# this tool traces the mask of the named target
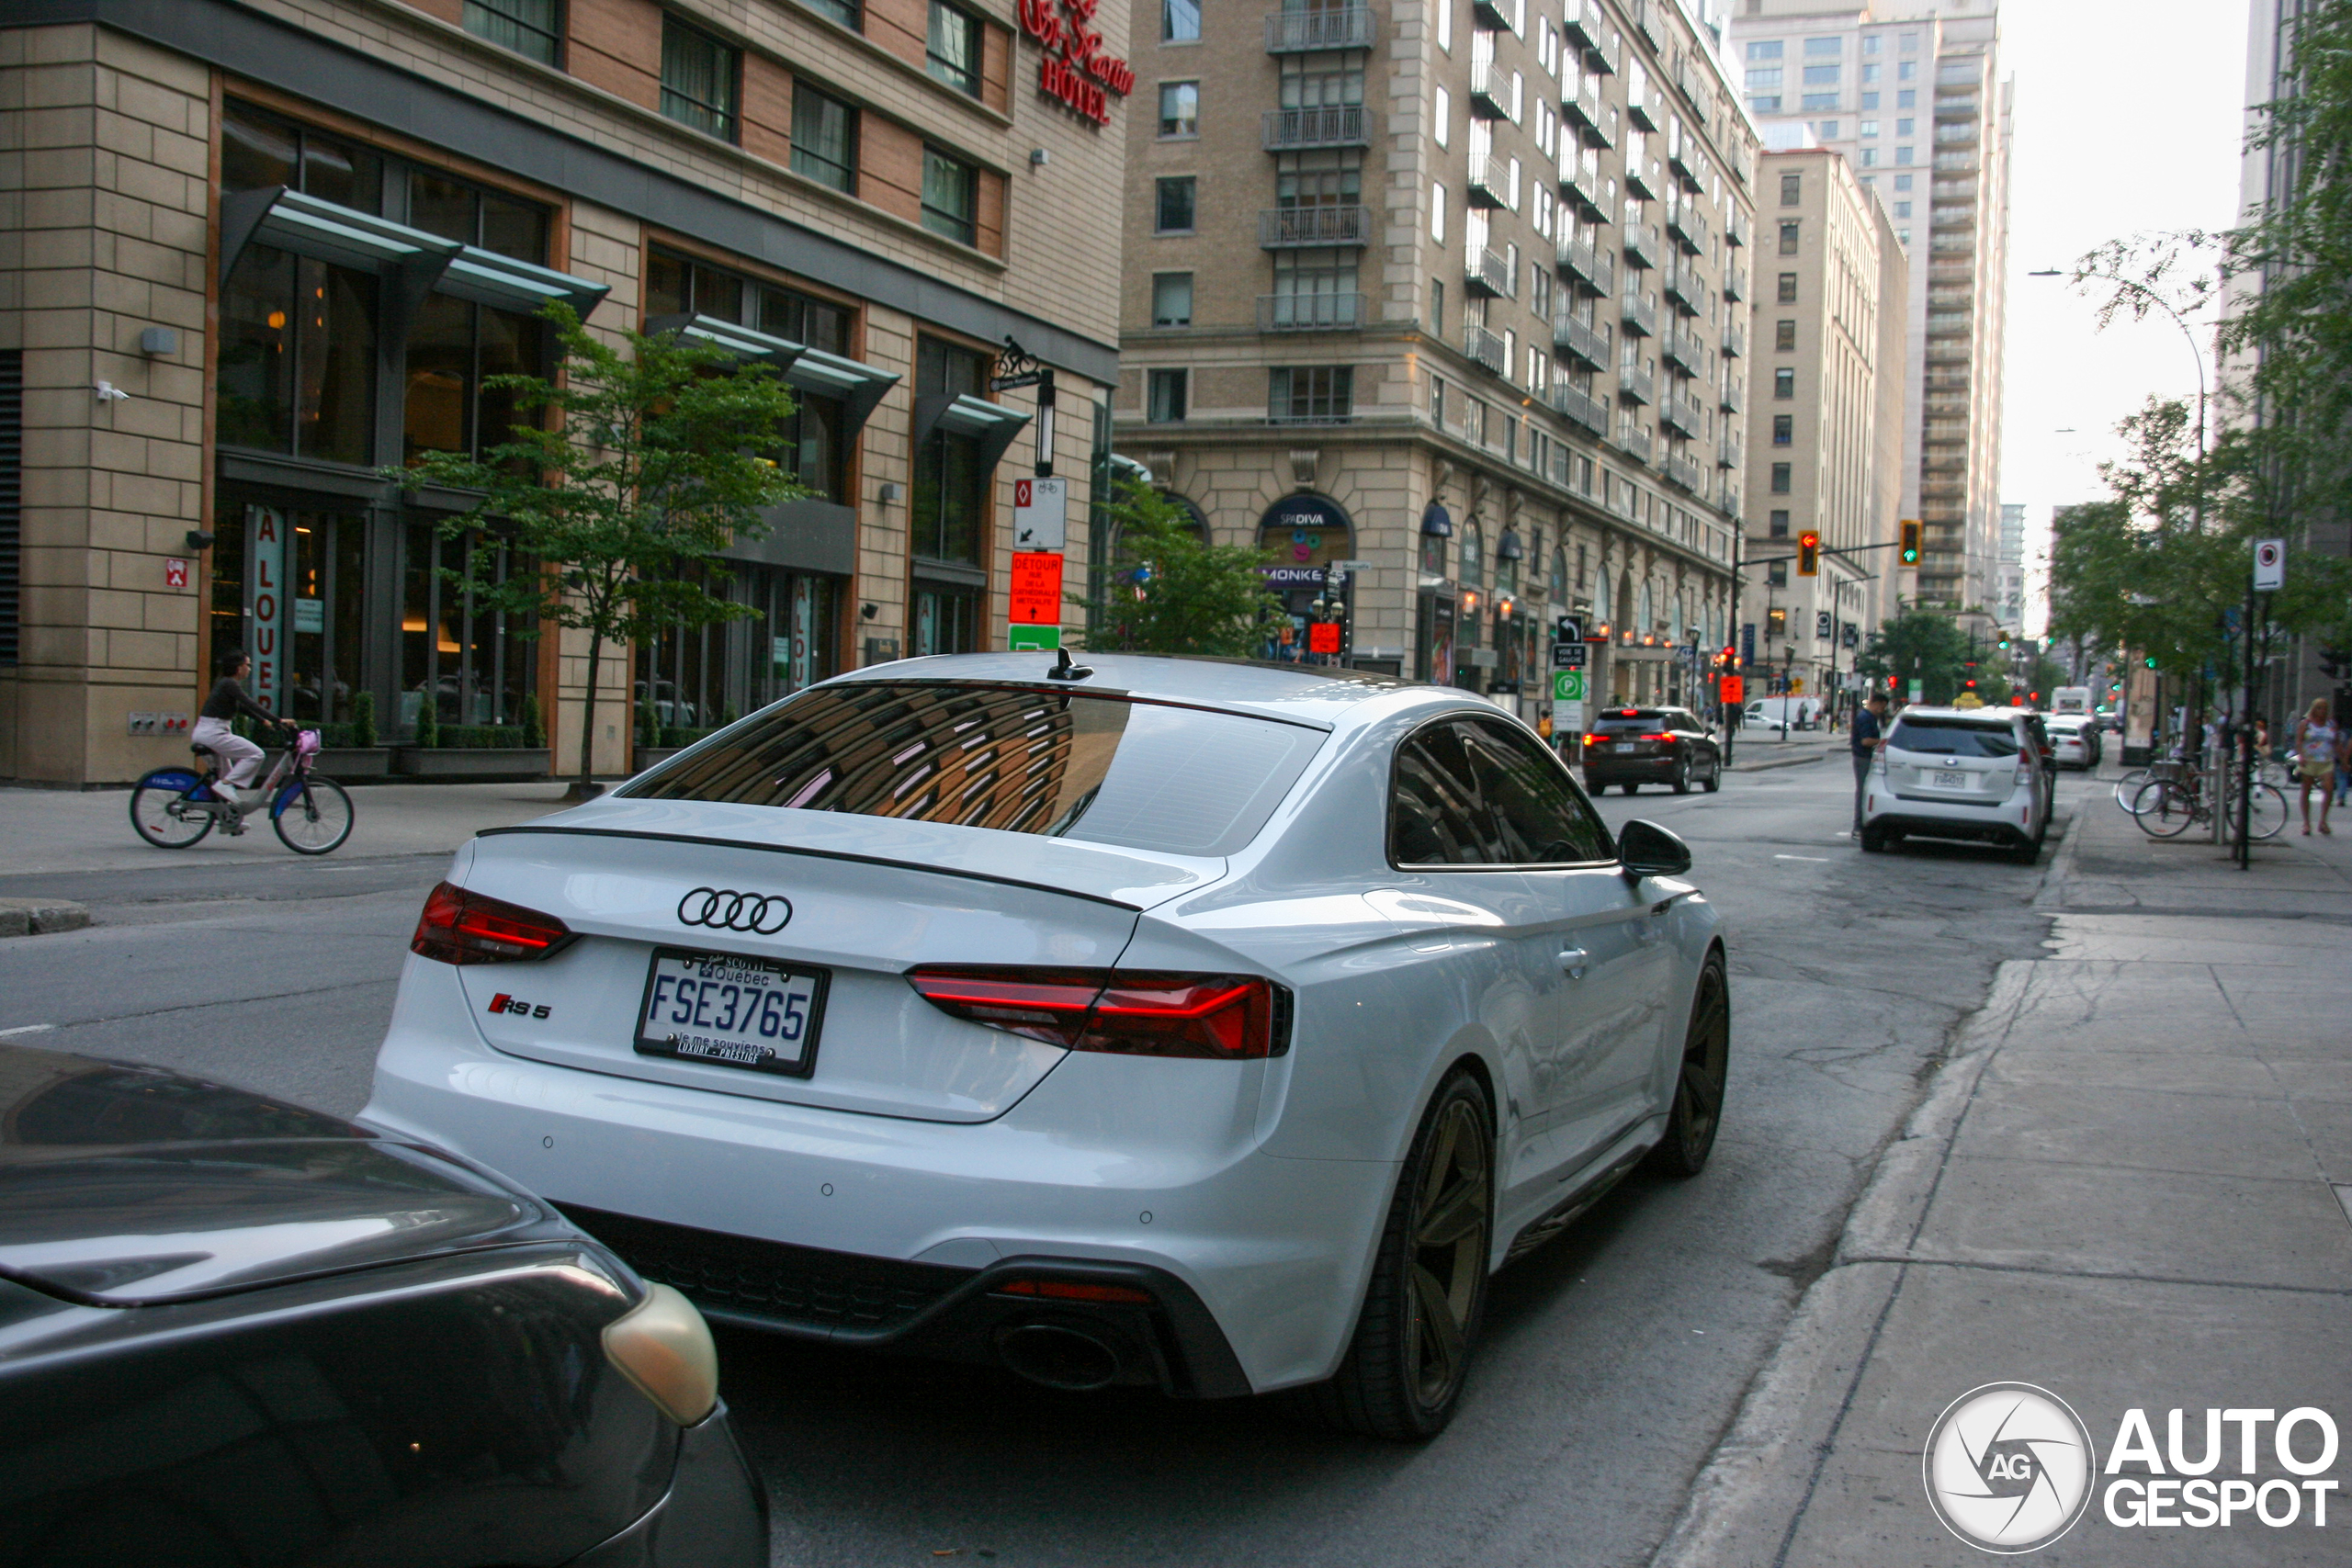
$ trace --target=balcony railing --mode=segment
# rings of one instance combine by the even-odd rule
[[[1652,78],[1647,81],[1643,96],[1636,98],[1629,96],[1627,107],[1629,117],[1637,127],[1647,131],[1657,131],[1661,127],[1663,110],[1659,99],[1662,94],[1662,84]]]
[[[1661,342],[1661,357],[1689,376],[1702,375],[1705,370],[1704,354],[1697,336],[1677,324],[1670,324]]]
[[[1727,321],[1724,327],[1722,343],[1722,352],[1728,357],[1741,357],[1746,355],[1747,341],[1746,329],[1735,322]]]
[[[1622,47],[1620,36],[1608,19],[1600,0],[1566,0],[1564,26],[1572,40],[1583,48],[1595,66],[1607,73],[1616,73],[1621,68]]]
[[[1977,122],[1971,121],[1954,124],[1940,124],[1936,127],[1935,141],[1939,146],[1971,145],[1977,143],[1980,138],[1980,130]]]
[[[1674,82],[1702,123],[1712,118],[1713,106],[1713,88],[1702,74],[1691,62],[1695,56],[1684,56],[1677,61],[1672,73]]]
[[[1340,293],[1272,295],[1258,297],[1258,328],[1262,333],[1280,333],[1357,330],[1365,324],[1367,296],[1359,292]]]
[[[1372,231],[1372,212],[1366,207],[1315,205],[1261,209],[1259,229],[1261,248],[1272,249],[1331,246],[1340,247],[1366,245]]]
[[[1670,261],[1662,272],[1662,288],[1667,299],[1684,315],[1697,315],[1702,307],[1705,289],[1704,279],[1691,267]]]
[[[1949,229],[1973,227],[1977,218],[1977,206],[1972,202],[1967,204],[1939,205],[1932,208],[1931,225],[1937,229]]]
[[[1609,144],[1605,125],[1605,115],[1597,75],[1579,73],[1575,89],[1564,93],[1561,103],[1563,118],[1582,130],[1598,144]]]
[[[1265,110],[1262,121],[1262,147],[1269,152],[1361,146],[1369,145],[1367,112],[1362,106],[1332,106]]]
[[[1515,281],[1510,262],[1505,254],[1482,248],[1468,252],[1465,257],[1465,281],[1471,292],[1490,297],[1510,297],[1515,295]]]
[[[1639,30],[1656,51],[1665,48],[1666,26],[1660,14],[1661,0],[1629,0],[1624,7]]]
[[[1584,322],[1564,310],[1555,317],[1555,346],[1565,354],[1595,369],[1606,369],[1610,362],[1611,342],[1598,328]]]
[[[1516,35],[1524,35],[1524,0],[1473,0],[1474,14],[1487,27],[1508,30]]]
[[[1717,508],[1736,523],[1742,519],[1744,512],[1744,493],[1741,486],[1736,479],[1724,484],[1716,500]]]
[[[1266,51],[1272,54],[1369,48],[1376,35],[1374,9],[1368,6],[1348,6],[1336,8],[1280,12],[1265,17]]]
[[[1557,262],[1560,268],[1580,286],[1592,294],[1605,296],[1614,291],[1614,265],[1607,254],[1590,243],[1564,237],[1557,243]]]
[[[1481,326],[1471,324],[1464,328],[1463,348],[1465,356],[1490,372],[1499,375],[1508,374],[1504,342],[1501,336]]]
[[[1519,112],[1512,73],[1492,62],[1481,62],[1472,64],[1469,86],[1471,112],[1482,118],[1516,120]]]
[[[1642,336],[1655,336],[1658,328],[1658,311],[1655,301],[1631,290],[1630,286],[1628,291],[1622,296],[1623,320],[1628,332]]]
[[[1597,435],[1605,437],[1609,430],[1608,407],[1600,400],[1564,382],[1555,384],[1546,401],[1563,417]]]
[[[1623,227],[1623,241],[1625,258],[1630,266],[1645,269],[1655,267],[1663,253],[1657,226],[1648,224],[1628,223]]]
[[[1505,159],[1489,155],[1484,157],[1473,156],[1469,161],[1467,182],[1467,197],[1471,205],[1490,208],[1510,206],[1509,167]]]
[[[1572,158],[1564,142],[1558,178],[1562,195],[1583,208],[1589,215],[1606,216],[1602,198],[1603,189],[1598,158],[1592,149],[1585,149],[1580,155]]]
[[[1658,404],[1657,416],[1660,427],[1672,430],[1687,437],[1695,435],[1700,428],[1696,412],[1686,405],[1680,396],[1669,392]]]
[[[1626,187],[1629,193],[1645,200],[1655,200],[1661,197],[1666,187],[1657,158],[1649,157],[1645,164],[1628,155],[1624,174]]]
[[[1724,236],[1728,245],[1746,246],[1749,239],[1747,220],[1735,210],[1725,212],[1724,219]]]
[[[1743,444],[1737,437],[1727,435],[1719,442],[1716,458],[1718,468],[1736,472],[1741,468],[1744,457]]]
[[[1664,461],[1663,469],[1668,481],[1695,495],[1702,492],[1702,480],[1701,468],[1695,461],[1669,453]]]
[[[1935,104],[1936,118],[1940,120],[1974,119],[1980,115],[1981,100],[1973,96],[1960,97],[1939,97]]]
[[[1974,172],[1978,167],[1977,154],[1972,152],[1938,152],[1933,162],[1933,169],[1939,173],[1960,172]]]
[[[1620,393],[1627,399],[1646,405],[1656,402],[1655,374],[1647,368],[1620,365],[1618,385]]]
[[[1727,265],[1722,283],[1722,291],[1725,300],[1736,302],[1743,300],[1747,292],[1743,271],[1736,263]]]
[[[1695,256],[1709,250],[1709,231],[1694,202],[1678,201],[1668,205],[1666,220],[1667,232],[1688,253]]]
[[[1736,378],[1728,378],[1723,383],[1720,392],[1720,403],[1723,410],[1728,412],[1737,414],[1744,407],[1744,382]]]
[[[1646,430],[1629,424],[1621,425],[1614,442],[1621,448],[1645,464],[1650,463],[1653,447],[1652,438]]]

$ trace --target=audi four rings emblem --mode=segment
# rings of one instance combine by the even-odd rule
[[[683,897],[676,915],[684,925],[765,935],[779,932],[789,921],[793,913],[791,903],[783,897],[698,886]]]

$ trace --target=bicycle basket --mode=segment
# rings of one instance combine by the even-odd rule
[[[308,758],[322,750],[321,733],[314,729],[304,729],[298,732],[295,743],[295,750],[298,757]]]

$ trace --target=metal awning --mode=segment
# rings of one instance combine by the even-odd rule
[[[800,344],[703,314],[675,314],[654,319],[647,323],[644,335],[654,336],[673,333],[684,340],[724,349],[743,358],[765,362],[782,373],[806,351]]]
[[[1439,502],[1431,501],[1426,507],[1421,519],[1420,531],[1425,536],[1450,537],[1453,532],[1453,523],[1446,508]]]
[[[223,198],[220,276],[224,283],[248,245],[261,244],[347,266],[382,274],[396,274],[420,298],[466,246],[435,235],[314,197],[280,186],[235,193]]]
[[[560,300],[583,321],[609,291],[609,287],[467,244],[453,257],[435,286],[438,292],[518,313],[536,315],[549,300]]]
[[[969,395],[933,394],[917,397],[913,437],[918,452],[935,431],[943,431],[973,440],[980,452],[983,471],[991,471],[1031,417]]]
[[[854,435],[900,377],[844,357],[805,347],[784,371],[784,380],[799,390],[839,400],[844,409],[843,434]]]

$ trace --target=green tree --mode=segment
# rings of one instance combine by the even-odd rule
[[[767,454],[782,451],[795,401],[769,367],[672,335],[626,334],[626,355],[588,333],[571,310],[557,301],[544,310],[564,350],[558,378],[508,374],[485,380],[537,419],[475,457],[433,453],[394,476],[411,489],[430,485],[478,491],[477,505],[441,525],[450,537],[475,527],[494,530],[515,550],[547,564],[542,573],[492,581],[494,551],[471,550],[466,572],[452,573],[481,606],[590,634],[577,788],[589,790],[600,670],[607,643],[628,648],[673,628],[697,628],[753,613],[718,596],[720,554],[732,541],[763,534],[762,510],[805,493]]]
[[[1857,669],[1868,678],[1894,680],[1898,695],[1907,693],[1909,681],[1919,680],[1923,703],[1939,705],[1951,703],[1961,689],[1970,654],[1968,638],[1951,615],[1908,607],[1873,632],[1857,660]]]
[[[1279,601],[1257,570],[1272,557],[1253,547],[1211,545],[1197,535],[1186,509],[1169,496],[1133,479],[1122,479],[1109,512],[1114,525],[1105,597],[1087,604],[1091,613],[1089,646],[1095,650],[1246,656],[1257,650],[1265,620],[1279,611]]]

